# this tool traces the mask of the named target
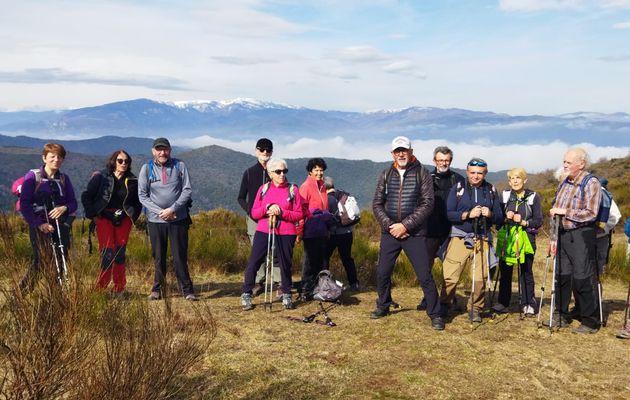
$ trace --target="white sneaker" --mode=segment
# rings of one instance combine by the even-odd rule
[[[528,317],[531,317],[535,315],[535,311],[533,307],[530,305],[525,305],[527,306],[523,306],[523,314]]]
[[[491,307],[492,311],[493,311],[500,314],[507,313],[508,311],[508,310],[505,306],[500,303],[496,303],[495,305]]]

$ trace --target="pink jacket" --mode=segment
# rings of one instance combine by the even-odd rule
[[[267,210],[268,205],[275,204],[279,205],[282,212],[279,218],[279,222],[276,232],[277,235],[296,235],[297,231],[296,224],[303,218],[302,199],[296,187],[294,189],[294,196],[293,200],[289,200],[289,187],[286,182],[277,187],[272,181],[263,198],[261,194],[264,184],[259,188],[251,210],[251,215],[253,219],[258,221],[256,230],[265,233],[269,233]]]
[[[328,198],[323,181],[316,181],[312,176],[308,175],[300,187],[299,190],[304,202],[302,205],[304,209],[304,218],[312,217],[312,212],[318,209],[322,211],[328,211]],[[298,235],[303,235],[305,220],[299,222],[298,231]]]

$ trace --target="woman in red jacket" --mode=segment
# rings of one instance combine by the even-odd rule
[[[293,304],[291,294],[292,281],[291,276],[293,248],[296,240],[297,231],[296,223],[303,218],[302,199],[295,184],[288,183],[286,178],[288,171],[286,162],[281,159],[271,159],[267,164],[267,170],[271,178],[271,182],[263,184],[258,191],[251,210],[251,217],[258,222],[252,245],[252,249],[244,275],[244,284],[242,290],[241,303],[243,310],[247,311],[253,309],[252,298],[252,291],[255,285],[256,271],[267,256],[270,230],[271,228],[275,234],[275,252],[278,256],[281,273],[282,304],[285,309],[293,309]],[[275,225],[270,227],[270,217],[274,217],[276,221]]]

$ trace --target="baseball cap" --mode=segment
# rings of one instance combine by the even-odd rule
[[[398,148],[402,148],[409,149],[411,148],[411,144],[410,140],[406,137],[402,136],[397,136],[399,137],[394,138],[392,142],[392,151],[396,150]]]
[[[152,148],[164,147],[171,148],[170,142],[166,138],[162,137],[158,138],[156,138],[153,143]]]
[[[260,150],[268,150],[273,151],[273,145],[272,141],[266,138],[261,138],[257,141],[256,146],[256,148]]]

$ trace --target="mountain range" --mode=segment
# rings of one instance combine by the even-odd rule
[[[387,140],[396,134],[421,135],[423,139],[474,142],[489,142],[495,144],[538,144],[570,139],[571,143],[587,142],[599,146],[612,146],[627,145],[630,132],[630,114],[622,113],[609,114],[581,112],[551,116],[536,115],[516,116],[499,113],[451,108],[415,107],[393,110],[381,110],[369,112],[327,111],[247,99],[224,101],[161,102],[146,99],[137,99],[90,107],[66,110],[0,112],[0,133],[9,136],[23,135],[40,138],[59,137],[96,137],[114,135],[124,137],[153,137],[164,135],[173,138],[190,138],[201,135],[238,140],[250,140],[263,136],[271,136],[288,140],[296,140],[303,137],[320,138],[342,136],[348,141]]]

